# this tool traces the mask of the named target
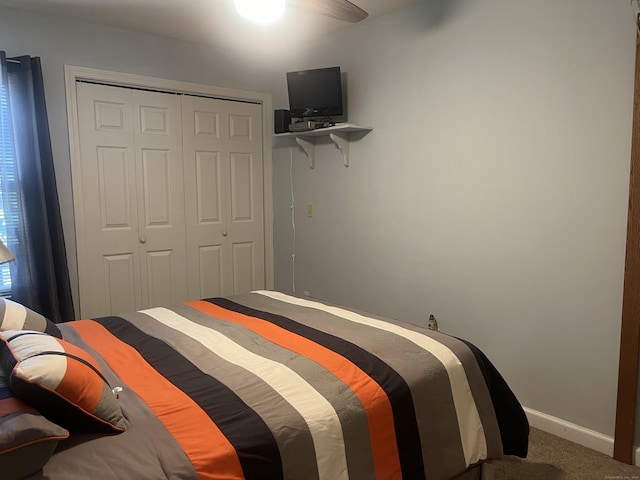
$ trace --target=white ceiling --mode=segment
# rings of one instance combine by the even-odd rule
[[[0,0],[0,5],[109,25],[186,41],[213,45],[238,50],[268,53],[312,41],[328,34],[355,25],[312,13],[289,4],[282,19],[274,24],[266,26],[254,24],[240,17],[236,12],[232,0]],[[370,14],[362,23],[413,3],[416,0],[351,0]]]

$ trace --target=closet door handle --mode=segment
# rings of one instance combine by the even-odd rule
[[[228,234],[229,233],[225,230],[224,229],[221,233],[223,237],[226,237]]]
[[[139,239],[140,243],[145,244],[147,242],[147,238],[143,235],[139,237]]]

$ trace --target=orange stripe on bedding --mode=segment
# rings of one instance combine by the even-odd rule
[[[167,380],[145,361],[136,350],[120,340],[99,324],[90,320],[83,320],[67,324],[77,331],[84,341],[100,354],[118,377],[145,402],[150,409],[167,429],[187,455],[202,480],[215,480],[240,479],[244,478],[241,466],[235,449],[207,414],[189,397]]]
[[[7,399],[0,400],[0,418],[1,418],[14,413],[25,413],[38,414],[37,410],[36,410],[20,400],[14,397],[6,398]]]
[[[397,449],[393,413],[389,399],[379,385],[357,366],[340,355],[312,341],[264,320],[228,310],[211,303],[203,301],[185,302],[185,304],[211,317],[240,325],[258,334],[264,338],[323,366],[350,388],[360,401],[367,415],[375,473],[382,478],[401,478],[401,467]]]

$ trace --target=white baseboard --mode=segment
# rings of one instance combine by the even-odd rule
[[[614,438],[592,430],[540,412],[526,407],[524,407],[525,412],[531,426],[559,437],[565,439],[611,456],[613,455]],[[636,448],[634,463],[639,466],[640,454],[640,450]]]

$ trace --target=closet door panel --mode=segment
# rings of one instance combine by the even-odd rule
[[[131,230],[134,224],[132,220],[130,188],[131,180],[129,176],[129,153],[127,148],[115,147],[97,146],[96,150],[97,158],[97,174],[99,197],[98,201],[102,223],[102,231],[127,229]]]
[[[203,246],[199,247],[199,260],[198,281],[199,293],[195,296],[198,298],[207,298],[224,295],[222,289],[223,281],[222,258],[222,247],[219,245],[211,245],[209,246]]]
[[[159,226],[171,226],[172,217],[171,202],[171,189],[170,185],[172,181],[171,177],[170,166],[171,159],[169,150],[147,149],[143,149],[141,153],[142,161],[142,170],[144,190],[144,227]]]
[[[187,246],[187,259],[189,271],[189,291],[192,296],[211,296],[210,292],[217,291],[216,295],[227,295],[264,287],[264,228],[263,221],[261,110],[259,105],[188,96],[182,98],[185,175],[186,192]],[[214,251],[217,256],[215,262],[205,255]],[[202,262],[206,257],[210,261],[206,267]],[[217,268],[215,272],[209,273],[211,268]]]
[[[182,105],[184,175],[187,188],[185,192],[188,287],[190,295],[195,298],[228,294],[232,291],[230,254],[226,239],[228,233],[226,213],[226,202],[227,187],[224,179],[228,176],[228,162],[225,157],[224,136],[224,102],[219,100],[188,96],[182,96]]]
[[[232,247],[233,279],[234,292],[248,292],[256,289],[257,280],[255,277],[256,268],[255,259],[255,242],[246,242],[248,243],[235,242]]]
[[[106,255],[103,257],[104,267],[103,273],[104,277],[104,292],[107,302],[108,312],[119,313],[133,311],[137,308],[135,295],[136,289],[132,288],[135,284],[136,278],[134,256],[131,252],[130,254],[112,255]]]
[[[195,218],[188,212],[187,219],[192,219],[196,227],[187,238],[193,242],[195,239],[198,243],[188,243],[188,247],[194,249],[188,251],[188,260],[193,264],[189,274],[189,282],[193,289],[191,293],[193,298],[206,298],[223,295],[223,277],[228,268],[223,268],[224,263],[223,258],[225,249],[222,244],[223,198],[221,178],[220,152],[210,151],[194,151],[195,165],[195,178],[195,186],[194,195],[187,194],[187,199],[193,201],[195,196],[196,207]],[[197,278],[191,278],[191,271],[197,272]],[[196,253],[198,262],[193,261]],[[215,232],[210,236],[206,235],[211,232]]]
[[[186,285],[187,270],[186,263],[184,181],[182,151],[182,129],[180,96],[156,92],[134,91],[133,98],[134,122],[134,136],[136,155],[138,209],[143,308],[159,306],[168,306],[189,300]]]
[[[140,283],[140,262],[138,242],[138,207],[136,189],[135,145],[133,131],[132,94],[131,90],[85,83],[77,83],[77,92],[81,163],[78,171],[82,188],[82,202],[76,202],[76,227],[78,238],[79,285],[81,316],[85,318],[121,313],[142,308],[142,297]]]
[[[166,250],[164,251],[153,251],[147,252],[145,260],[148,282],[144,287],[145,289],[144,294],[148,300],[149,306],[167,306],[167,299],[171,299],[176,297],[175,287],[176,281],[167,281],[167,279],[175,278],[176,272],[176,260],[174,257],[175,250]]]
[[[229,237],[232,247],[233,293],[242,293],[252,290],[265,288],[264,222],[263,161],[261,135],[262,129],[261,118],[261,109],[257,104],[234,104],[227,118],[228,130],[227,146],[228,145],[230,195],[226,213],[229,220]]]
[[[253,208],[255,204],[254,191],[252,184],[254,172],[252,172],[253,163],[250,154],[243,154],[233,153],[230,155],[231,167],[231,194],[230,198],[231,204],[231,216],[232,222],[252,222],[254,219],[254,213]]]
[[[197,224],[202,226],[207,225],[221,225],[222,219],[222,213],[221,208],[222,202],[220,172],[221,171],[220,158],[220,152],[208,151],[195,151],[195,187],[197,215]]]

